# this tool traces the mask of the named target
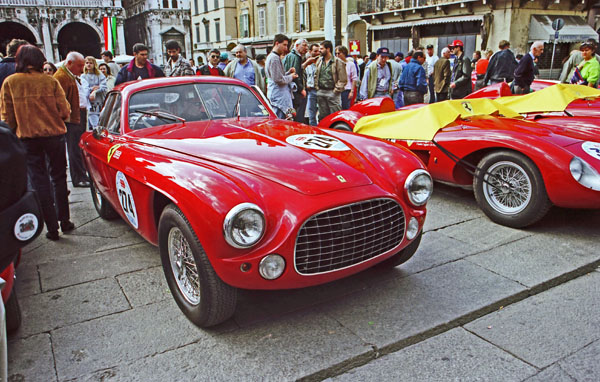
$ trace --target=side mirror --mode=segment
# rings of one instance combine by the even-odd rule
[[[96,126],[98,127],[94,128],[92,133],[93,137],[99,140],[108,136],[108,131],[105,127],[101,126]]]

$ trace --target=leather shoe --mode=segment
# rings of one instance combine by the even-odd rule
[[[65,233],[72,231],[74,228],[75,230],[75,224],[70,221],[65,221],[60,223],[61,230],[64,234]]]
[[[90,182],[88,181],[81,181],[74,184],[75,187],[84,188],[89,188],[90,186]]]
[[[46,233],[46,237],[51,240],[55,241],[59,240],[59,234],[57,230],[55,231],[49,231]]]

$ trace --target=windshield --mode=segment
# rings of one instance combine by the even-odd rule
[[[211,120],[237,117],[237,110],[236,106],[239,98],[240,117],[268,117],[269,113],[266,108],[249,89],[241,86],[229,84],[201,83],[203,84],[193,83],[163,87],[137,92],[130,97],[128,109],[129,128],[133,130],[173,123],[180,123]],[[176,120],[165,118],[160,118],[166,114],[180,118]]]

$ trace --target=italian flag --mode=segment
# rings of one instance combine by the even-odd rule
[[[117,32],[116,17],[104,17],[103,20],[104,31],[105,41],[105,50],[111,51],[114,56],[115,52],[116,40],[117,36]]]

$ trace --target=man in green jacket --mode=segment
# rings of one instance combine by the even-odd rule
[[[346,63],[333,55],[333,45],[331,41],[327,40],[321,42],[319,50],[321,56],[316,63],[315,82],[315,86],[317,90],[317,100],[319,111],[319,120],[321,121],[330,114],[335,112],[341,110],[341,95],[347,83]]]
[[[257,63],[247,57],[246,47],[240,43],[232,50],[236,57],[235,59],[229,62],[224,71],[225,76],[238,79],[250,86],[257,85],[262,92],[266,94],[265,83],[261,70]]]

